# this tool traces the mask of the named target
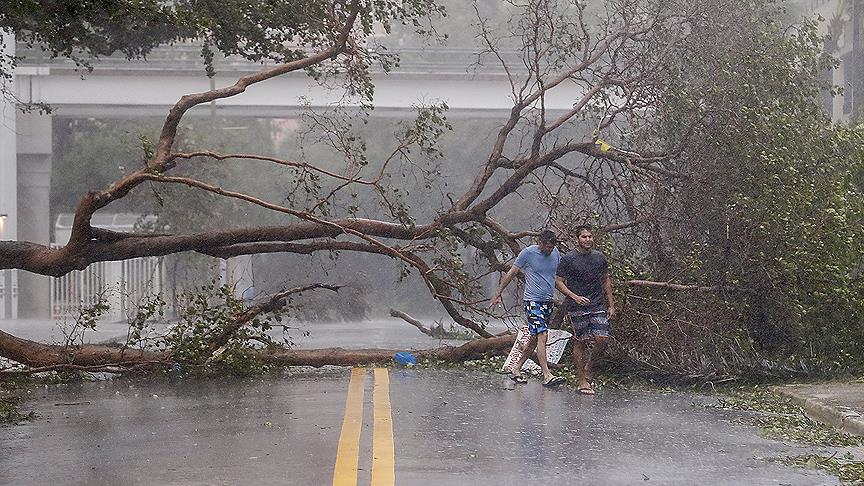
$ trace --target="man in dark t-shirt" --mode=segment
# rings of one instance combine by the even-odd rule
[[[562,257],[556,273],[556,288],[567,297],[565,304],[568,318],[574,333],[573,360],[579,379],[578,390],[585,394],[595,394],[591,384],[593,366],[605,349],[609,334],[609,320],[616,316],[608,270],[608,264],[603,254],[593,249],[593,232],[590,227],[581,226],[577,228],[577,247]],[[586,355],[586,348],[589,343],[594,344],[589,359]]]

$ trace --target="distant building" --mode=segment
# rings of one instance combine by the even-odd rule
[[[826,94],[824,98],[824,107],[834,121],[861,121],[864,108],[864,62],[861,57],[864,52],[864,6],[864,0],[797,0],[789,3],[799,14],[810,17],[820,15],[824,20],[820,25],[820,33],[830,36],[825,44],[825,50],[840,60],[840,66],[825,75],[833,84],[842,88],[843,93],[835,97]]]

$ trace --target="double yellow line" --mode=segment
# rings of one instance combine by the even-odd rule
[[[366,368],[353,368],[350,379],[343,423],[339,441],[333,479],[333,486],[356,486],[357,480],[360,442],[363,418],[363,409]],[[391,410],[389,392],[389,374],[387,369],[375,368],[374,373],[373,404],[373,447],[371,486],[393,486],[395,481],[395,459]]]

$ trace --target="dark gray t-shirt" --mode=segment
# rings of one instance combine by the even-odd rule
[[[576,294],[590,299],[590,304],[583,306],[576,304],[569,296],[566,300],[567,311],[590,313],[602,311],[606,311],[608,306],[602,284],[604,274],[608,273],[608,263],[603,254],[595,250],[585,254],[573,249],[562,257],[557,270],[557,276],[563,277],[568,288]]]

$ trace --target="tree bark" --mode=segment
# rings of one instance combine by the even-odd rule
[[[101,345],[66,346],[45,344],[16,337],[0,330],[0,356],[33,368],[55,366],[62,367],[67,365],[73,367],[115,366],[121,367],[136,366],[141,364],[167,362],[171,361],[171,353],[157,352],[131,348],[120,348]]]
[[[350,366],[392,361],[394,355],[404,349],[352,349],[332,348],[305,350],[296,350],[280,348],[262,350],[257,357],[269,362],[281,365],[318,367],[327,365]],[[510,334],[489,338],[478,338],[457,347],[447,346],[425,350],[406,350],[411,352],[419,359],[437,359],[449,362],[455,362],[462,361],[489,353],[498,353],[510,348],[515,340],[515,335]]]
[[[129,348],[118,348],[100,345],[68,346],[48,345],[16,337],[0,331],[0,356],[34,368],[69,369],[95,368],[99,367],[130,368],[151,364],[158,365],[168,365],[174,361],[171,352],[158,352]],[[327,365],[347,366],[389,362],[398,351],[409,351],[421,359],[437,359],[449,362],[456,362],[489,353],[497,353],[510,349],[515,339],[515,335],[503,335],[491,338],[478,338],[457,347],[447,346],[425,350],[385,349],[350,349],[336,348],[310,349],[266,348],[257,352],[257,356],[264,361],[283,366],[308,366],[319,367]]]

